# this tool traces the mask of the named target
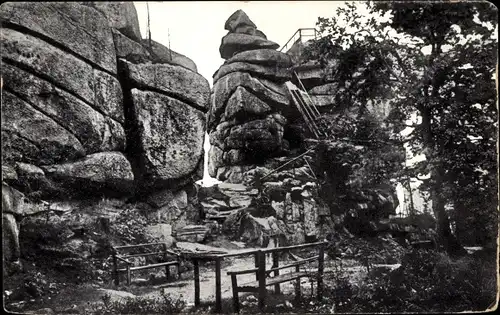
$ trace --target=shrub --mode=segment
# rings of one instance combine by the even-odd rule
[[[151,241],[145,232],[145,227],[148,223],[145,217],[137,210],[132,208],[132,209],[124,209],[112,224],[111,227],[111,233],[118,238],[123,242],[127,244],[146,243]]]
[[[98,305],[93,305],[93,309],[90,310],[89,315],[127,314],[173,314],[180,313],[186,306],[186,302],[181,297],[177,299],[162,291],[160,298],[146,298],[142,297],[130,298],[126,298],[121,301],[112,301],[111,297],[108,293],[102,297],[102,304]]]
[[[495,300],[496,288],[495,262],[488,260],[479,260],[469,257],[451,258],[445,254],[434,251],[420,250],[413,250],[404,256],[401,267],[387,274],[369,274],[365,283],[356,291],[353,303],[354,307],[353,311],[368,312],[392,312],[399,311],[422,312],[462,311],[471,310],[477,311],[484,310]]]

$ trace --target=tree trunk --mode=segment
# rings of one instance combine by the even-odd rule
[[[427,150],[427,160],[434,165],[430,173],[431,186],[430,191],[430,195],[432,203],[432,207],[436,220],[436,225],[437,241],[439,245],[450,254],[455,254],[462,253],[465,251],[451,232],[450,221],[445,208],[446,202],[443,195],[443,177],[444,171],[438,158],[435,152],[435,148],[431,125],[431,115],[429,107],[422,107],[420,111],[422,118],[422,124],[424,143]]]

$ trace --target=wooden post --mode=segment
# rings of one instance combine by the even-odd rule
[[[237,275],[235,274],[231,274],[232,289],[233,297],[233,309],[234,313],[239,313],[240,309],[239,304],[239,299],[237,287]]]
[[[318,301],[322,301],[323,289],[323,281],[324,261],[324,244],[321,244],[319,250],[318,266],[317,285],[317,295]]]
[[[181,275],[181,261],[180,257],[177,257],[177,262],[178,262],[177,266],[178,278],[180,281]]]
[[[114,283],[117,287],[119,284],[119,277],[117,261],[116,253],[114,253],[113,256],[113,271]]]
[[[131,275],[130,264],[127,264],[126,268],[127,276],[127,285],[130,286],[131,282]]]
[[[168,266],[165,266],[165,271],[167,280],[171,279],[170,278],[170,266],[166,265]]]
[[[197,259],[195,258],[191,261],[193,261],[194,271],[194,287],[195,299],[194,303],[197,308],[200,304],[200,286],[199,267],[199,263]]]
[[[216,299],[215,304],[215,311],[218,313],[222,312],[221,311],[221,258],[217,256],[215,263],[215,278],[216,291],[215,295]]]
[[[300,301],[301,295],[301,287],[300,278],[297,278],[295,286],[295,297],[296,304],[297,306]],[[296,272],[300,272],[300,266],[296,266],[295,269]]]
[[[262,251],[258,251],[258,280],[259,286],[258,290],[259,294],[258,301],[258,306],[261,312],[264,312],[265,303],[266,299],[266,257],[264,252]]]
[[[167,245],[168,244],[164,243],[163,244],[164,253],[163,258],[166,263],[168,260],[168,254],[167,249],[168,251]],[[166,277],[168,281],[170,278],[170,266],[165,266]]]
[[[279,267],[279,257],[278,255],[279,253],[275,251],[276,252],[272,252],[272,259],[273,265],[272,263],[272,268],[276,268]],[[279,283],[274,285],[274,290],[275,294],[280,294],[280,285]],[[279,276],[279,270],[275,270],[274,273],[274,277]]]
[[[254,262],[255,268],[258,268],[259,264],[259,256],[258,252],[254,254]],[[259,278],[259,274],[257,271],[256,275],[256,279],[258,282]]]

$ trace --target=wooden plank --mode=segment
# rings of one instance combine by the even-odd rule
[[[228,270],[227,275],[239,275],[243,274],[254,273],[258,272],[258,268],[253,268],[251,269],[242,270],[234,271],[229,271]]]
[[[312,114],[312,111],[308,106],[304,98],[303,99],[303,95],[300,90],[297,90],[293,92],[296,94],[297,101],[298,100],[301,107],[308,117],[310,121],[316,130],[317,131],[319,131],[315,122],[316,117],[315,117],[313,112]]]
[[[293,72],[299,82],[301,86],[308,98],[311,103],[311,104],[314,109],[316,114],[319,116],[320,114],[309,95],[306,91],[305,87],[300,79],[297,74],[295,70]]]
[[[126,269],[127,275],[127,285],[130,286],[131,282],[131,272],[130,265],[127,265]]]
[[[237,276],[234,274],[232,274],[231,277],[232,286],[233,300],[233,310],[235,313],[239,313],[240,309],[239,304],[238,287],[237,282]]]
[[[309,117],[307,116],[302,107],[299,100],[295,90],[289,90],[292,97],[293,102],[304,120],[309,129],[314,135],[318,140],[318,135],[313,127]]]
[[[127,255],[120,255],[121,258],[128,258],[139,257],[143,257],[155,255],[163,255],[169,252],[167,252],[161,251],[163,252],[144,253],[135,254]]]
[[[279,170],[285,166],[304,156],[317,147],[315,145],[314,147],[309,149],[305,152],[294,158],[285,163],[274,169],[270,172],[261,178],[261,180],[262,180],[275,172]],[[280,248],[279,246],[278,248]],[[282,246],[281,248],[283,248]]]
[[[221,311],[221,258],[217,258],[215,262],[215,281],[216,291],[215,295],[216,299],[215,303],[215,311],[218,313],[222,312]]]
[[[274,271],[293,267],[303,265],[309,262],[314,261],[319,259],[319,255],[317,256],[315,256],[301,260],[294,262],[290,264],[279,267],[274,268],[274,267],[268,270],[267,271],[268,274]]]
[[[115,285],[119,285],[119,278],[118,269],[117,258],[115,254],[113,256],[113,273],[114,283]]]
[[[301,288],[300,277],[296,279],[295,290],[295,298],[296,304],[297,306],[300,301],[301,295]],[[295,271],[297,274],[300,273],[300,265],[298,265],[295,267]]]
[[[293,102],[300,113],[304,119],[304,121],[312,133],[313,133],[317,140],[318,138],[319,140],[319,136],[313,126],[310,120],[307,116],[302,108],[298,99],[295,93],[295,91],[290,91],[290,92],[292,96]]]
[[[263,249],[262,251],[266,253],[272,252],[275,251],[283,251],[287,250],[300,249],[317,246],[329,244],[326,242],[320,241],[322,242],[309,243],[297,245],[288,246],[284,247],[279,247],[267,249]]]
[[[165,268],[165,272],[167,280],[171,279],[170,278],[170,265],[166,265]]]
[[[128,264],[132,264],[131,262],[117,255],[115,256],[117,260],[120,260]]]
[[[167,244],[165,243],[164,243],[163,247],[164,251],[163,254],[163,259],[166,261],[168,258],[167,248]],[[171,279],[170,278],[170,266],[166,265],[168,266],[165,266],[165,271],[167,280]]]
[[[314,178],[317,180],[317,177],[314,172],[311,166],[307,160],[307,159],[304,158],[304,160],[311,172]]]
[[[265,271],[266,265],[266,256],[264,252],[263,251],[259,251],[258,256],[258,281],[259,285],[258,302],[258,306],[261,312],[264,312],[265,303],[266,299],[266,269]]]
[[[145,243],[141,244],[131,245],[117,246],[113,248],[115,249],[129,249],[138,247],[142,247],[158,245],[162,245],[165,243],[158,242],[156,243]]]
[[[318,267],[317,280],[317,293],[318,301],[322,301],[323,291],[323,281],[324,261],[324,245],[321,245],[319,251]]]
[[[272,269],[274,269],[274,275],[275,277],[279,276],[279,269],[280,271],[279,264],[279,257],[278,252],[272,252],[272,263],[273,261]],[[274,289],[275,294],[280,294],[280,284],[278,283],[279,284],[275,284]]]
[[[193,259],[194,273],[194,288],[195,300],[194,302],[196,307],[200,306],[200,283],[199,266],[199,262],[197,259]]]
[[[267,277],[266,286],[272,286],[278,283],[282,283],[287,282],[294,280],[298,278],[307,277],[311,274],[310,273],[302,271],[300,272],[293,272],[282,274],[276,277],[268,278]],[[259,284],[259,281],[254,281],[252,282],[246,283],[239,288],[241,288],[244,286],[250,288],[258,288]]]
[[[118,271],[122,272],[127,270],[129,269],[132,271],[140,270],[149,269],[160,267],[176,265],[180,263],[177,261],[169,261],[171,262],[166,262],[148,265],[131,267],[129,265],[128,268],[123,269],[118,269]]]
[[[277,277],[269,278],[267,285],[273,285],[277,283],[281,283],[291,281],[299,278],[308,276],[308,273],[306,272],[293,272],[289,273],[283,274]]]
[[[255,269],[257,269],[256,275],[256,279],[258,282],[259,278],[258,268],[259,264],[259,251],[257,251],[254,255],[254,261]]]
[[[256,255],[254,254],[258,252],[258,250],[252,250],[243,250],[235,252],[220,254],[208,256],[211,257],[214,259],[217,257],[224,258],[232,257],[236,257],[240,256],[242,257],[252,255]]]
[[[311,113],[312,111],[308,106],[306,101],[303,97],[303,94],[300,92],[302,91],[296,91],[296,94],[298,94],[297,98],[303,108],[304,112],[309,115],[309,118],[318,135],[320,136],[323,134],[322,133],[318,126],[316,122],[317,117],[313,117],[315,116]]]

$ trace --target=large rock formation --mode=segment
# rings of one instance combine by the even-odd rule
[[[27,199],[26,209],[39,209],[35,206],[41,199],[50,204],[72,200],[71,209],[76,211],[85,202],[99,202],[100,198],[118,198],[122,201],[132,196],[148,212],[163,212],[160,224],[171,224],[174,229],[196,222],[198,211],[192,184],[203,175],[203,144],[210,91],[208,81],[198,74],[195,63],[187,57],[171,50],[157,42],[141,38],[136,9],[132,2],[18,3],[3,3],[0,12],[2,23],[2,183],[7,189],[2,190],[2,200]],[[20,207],[12,206],[3,214],[13,259],[17,258],[18,248],[16,219],[39,211],[24,210],[16,214],[11,212]],[[148,203],[151,198],[165,202]],[[43,206],[40,211],[54,211]],[[178,203],[171,200],[185,200]]]
[[[122,193],[130,195],[147,180],[148,185],[158,179],[160,188],[182,178],[184,183],[192,182],[191,175],[198,176],[203,153],[204,117],[210,93],[208,82],[196,72],[196,65],[188,58],[170,50],[159,43],[141,39],[136,11],[132,3],[111,3],[84,2],[80,3],[9,3],[2,5],[0,13],[2,20],[2,73],[4,81],[2,128],[3,164],[14,166],[18,163],[27,163],[36,167],[55,169],[67,169],[67,165],[85,165],[96,156],[107,157],[106,161],[118,162],[119,167],[105,170],[106,176],[96,180],[95,184],[110,187],[118,180],[127,183],[118,189]],[[52,176],[48,180],[59,186],[74,182],[69,176]],[[18,181],[17,186],[31,186],[23,180]],[[93,181],[97,177],[88,175],[88,180]],[[82,191],[93,185],[84,185]],[[108,185],[103,180],[113,182]]]
[[[307,139],[311,136],[301,114],[294,105],[285,85],[289,80],[297,86],[308,90],[311,98],[321,114],[347,115],[335,94],[342,94],[342,89],[327,75],[327,71],[317,63],[313,62],[302,65],[294,63],[290,55],[275,50],[279,46],[268,40],[243,11],[238,10],[225,22],[225,29],[230,31],[222,40],[219,52],[226,61],[213,75],[214,84],[212,92],[207,124],[211,145],[208,164],[209,174],[226,183],[209,188],[200,187],[198,195],[207,219],[222,222],[222,231],[240,240],[260,246],[301,243],[325,237],[330,232],[352,218],[359,220],[376,220],[394,213],[397,201],[391,187],[372,187],[368,189],[361,189],[350,184],[355,176],[354,162],[348,158],[363,159],[366,155],[366,147],[327,141],[320,141],[327,149],[322,151],[317,146],[317,141],[311,145]],[[322,117],[318,124],[324,124]],[[336,67],[333,63],[327,67]]]
[[[242,170],[250,169],[263,162],[269,157],[281,155],[288,149],[288,144],[284,137],[284,129],[290,109],[289,100],[284,83],[291,79],[291,73],[288,69],[292,64],[289,56],[274,50],[280,46],[267,40],[243,11],[238,10],[225,22],[225,29],[230,32],[222,39],[220,49],[221,57],[227,60],[215,74],[207,125],[210,136],[211,148],[209,155],[209,172],[211,176],[234,182],[242,182]]]
[[[39,166],[72,163],[98,152],[117,152],[125,162],[125,172],[112,175],[119,180],[130,181],[130,177],[120,178],[125,173],[131,174],[131,166],[124,156],[126,139],[124,125],[123,91],[117,77],[117,65],[112,33],[106,18],[91,8],[75,3],[7,3],[1,6],[2,30],[2,71],[4,78],[4,96],[2,121],[3,163],[9,166],[19,162]],[[30,183],[19,183],[29,188]]]

